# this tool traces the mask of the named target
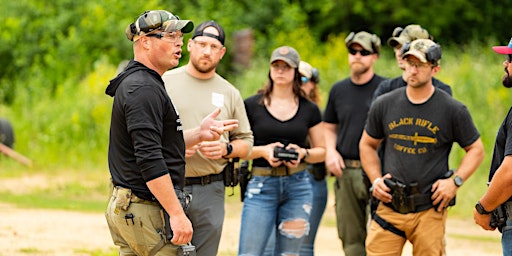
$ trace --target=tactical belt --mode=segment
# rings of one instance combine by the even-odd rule
[[[344,159],[344,163],[346,168],[362,168],[362,166],[360,160],[346,159]]]
[[[157,201],[152,201],[143,199],[134,194],[133,191],[131,192],[130,201],[131,203],[135,203],[151,205],[160,206],[160,203]],[[118,186],[115,186],[113,191],[113,195],[116,196],[117,196],[118,192],[122,190],[130,190],[130,189]]]
[[[221,181],[224,179],[224,175],[222,171],[221,173],[216,174],[212,174],[204,176],[196,177],[186,177],[185,180],[185,185],[207,185],[212,183],[213,182],[217,181]]]
[[[304,163],[300,163],[297,168],[288,168],[287,166],[271,167],[261,167],[253,166],[252,171],[252,175],[263,176],[288,176],[297,173],[306,169],[308,164]]]

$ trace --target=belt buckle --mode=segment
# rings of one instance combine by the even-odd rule
[[[207,185],[211,183],[211,179],[210,175],[206,175],[206,176],[201,177],[201,185]]]

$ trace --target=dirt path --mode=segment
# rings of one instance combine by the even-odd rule
[[[103,214],[99,213],[94,214],[68,211],[50,210],[21,209],[5,204],[0,204],[0,255],[4,256],[31,255],[53,255],[57,256],[80,255],[89,255],[95,251],[102,250],[106,251],[113,247]],[[479,255],[501,255],[500,234],[496,232],[487,232],[479,228],[470,220],[455,220],[449,219],[447,229],[447,255]],[[343,255],[340,242],[337,236],[336,229],[327,223],[334,223],[334,210],[332,206],[328,206],[320,229],[317,237],[316,250],[316,255]],[[241,204],[227,206],[226,220],[219,255],[236,255],[238,243],[239,221],[239,215]],[[403,255],[412,255],[410,245],[406,245]]]

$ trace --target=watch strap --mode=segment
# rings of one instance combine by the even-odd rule
[[[486,210],[485,209],[481,204],[479,200],[475,206],[476,211],[480,214],[490,214],[493,213]]]

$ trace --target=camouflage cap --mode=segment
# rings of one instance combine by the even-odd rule
[[[299,68],[299,73],[303,76],[307,77],[308,79],[312,79],[311,78],[313,74],[313,68],[309,63],[302,61],[300,61]]]
[[[346,46],[349,49],[352,44],[356,43],[360,45],[366,50],[367,50],[373,53],[377,53],[378,54],[380,52],[381,42],[380,38],[377,35],[369,33],[365,31],[363,31],[356,33],[352,32],[349,34],[345,40]]]
[[[438,65],[442,55],[441,48],[438,44],[433,41],[429,39],[418,39],[411,42],[412,43],[407,43],[403,46],[402,51],[404,51],[401,58],[406,59],[410,55],[417,57],[421,62],[426,63],[430,63],[434,65]]]
[[[128,25],[125,32],[127,37],[130,41],[136,41],[141,32],[148,33],[155,30],[159,30],[167,32],[172,32],[181,30],[184,33],[188,33],[192,31],[194,26],[193,22],[189,20],[180,20],[178,16],[176,16],[169,12],[164,10],[153,10],[145,12],[138,17],[136,21]]]
[[[507,46],[495,46],[491,48],[497,53],[502,54],[512,54],[512,38],[511,38]]]
[[[433,40],[433,37],[429,34],[427,30],[416,24],[412,24],[407,26],[403,29],[400,27],[395,28],[391,37],[387,40],[388,45],[394,48],[399,46],[403,46],[406,42],[411,42],[418,39],[428,39]]]
[[[272,63],[278,60],[281,60],[285,62],[289,65],[294,68],[298,68],[300,61],[300,57],[297,51],[293,48],[289,46],[281,46],[274,50],[271,56],[270,63]]]

